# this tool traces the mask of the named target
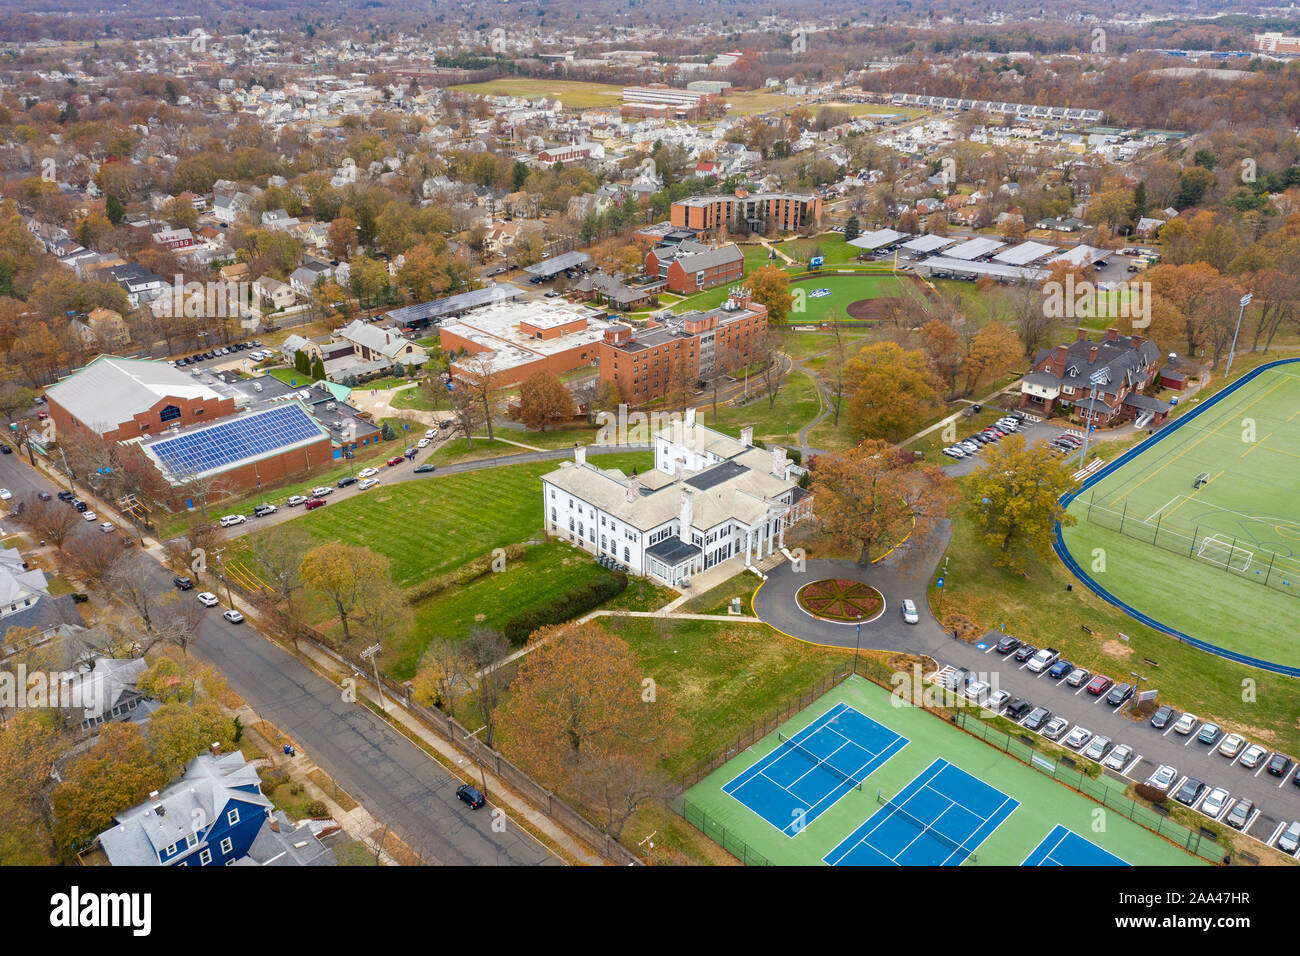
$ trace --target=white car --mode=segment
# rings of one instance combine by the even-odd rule
[[[334,489],[332,486],[320,486],[312,489],[311,494],[312,496],[317,498],[324,497],[333,493]]]
[[[1199,724],[1199,718],[1190,713],[1184,713],[1174,725],[1173,729],[1175,733],[1182,735],[1190,734],[1193,729]]]
[[[427,438],[422,438],[417,441],[417,448],[424,448],[430,446],[430,440]]]
[[[1011,694],[1004,690],[997,690],[990,693],[983,705],[985,708],[994,713],[999,713],[1011,698]]]
[[[437,433],[436,429],[430,429],[426,430],[424,436],[427,440],[436,437]]]
[[[904,622],[910,624],[915,624],[919,623],[919,616],[915,605],[913,601],[909,599],[904,599],[901,604],[901,611]]]
[[[1133,748],[1127,745],[1118,745],[1104,761],[1104,766],[1110,769],[1119,771],[1124,769],[1132,758],[1133,752]]]
[[[294,495],[287,498],[286,505],[289,507],[295,507],[303,504],[309,499],[305,496],[301,495]]]
[[[243,615],[237,610],[232,609],[224,611],[222,617],[230,622],[235,624],[242,623],[244,619]]]
[[[214,607],[220,602],[216,595],[210,592],[205,591],[200,593],[196,596],[200,603],[207,607]]]
[[[1241,750],[1245,742],[1244,738],[1240,735],[1234,733],[1226,736],[1220,744],[1218,748],[1220,754],[1230,759],[1235,758]]]
[[[1093,735],[1091,731],[1080,726],[1076,726],[1065,738],[1063,742],[1065,746],[1078,750],[1086,744],[1092,739]]]
[[[1259,766],[1261,762],[1267,758],[1269,751],[1258,745],[1252,744],[1245,749],[1240,758],[1240,765],[1248,769],[1253,769]]]
[[[247,519],[244,515],[228,515],[220,517],[220,527],[229,527],[245,523]]]
[[[990,684],[977,680],[967,684],[964,691],[966,698],[976,703],[982,703],[990,690]]]
[[[102,522],[99,526],[99,531],[106,533],[110,533],[115,530],[115,526],[109,522]]]
[[[96,521],[97,517],[96,513],[90,510],[88,510],[82,513],[83,519],[87,521]]]
[[[1111,738],[1099,735],[1094,737],[1088,745],[1082,752],[1085,757],[1098,762],[1105,756],[1111,745]]]
[[[1145,781],[1146,785],[1166,794],[1178,778],[1178,771],[1170,765],[1159,765],[1153,773]]]
[[[1030,673],[1040,673],[1056,661],[1059,657],[1059,652],[1052,648],[1044,648],[1037,651],[1030,659],[1026,668]]]
[[[1229,793],[1225,788],[1216,787],[1205,797],[1199,808],[1205,814],[1213,819],[1217,819],[1223,812],[1229,799]]]
[[[12,496],[11,492],[6,488],[0,488],[0,500],[10,500]]]
[[[380,483],[378,479],[373,477],[371,478],[366,478],[360,481],[357,486],[359,490],[367,490],[376,486]]]
[[[363,479],[367,479],[379,474],[378,468],[368,467],[357,473],[357,477]]]

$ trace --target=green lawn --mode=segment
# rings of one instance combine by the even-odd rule
[[[617,106],[620,102],[622,87],[608,84],[545,78],[517,77],[504,77],[485,82],[452,86],[450,90],[487,96],[500,95],[530,99],[545,97],[549,99],[560,98],[565,108],[581,108]]]
[[[1264,371],[1251,382],[1188,420],[1076,499],[1070,508],[1080,524],[1063,532],[1069,550],[1102,588],[1166,625],[1230,650],[1288,666],[1300,666],[1292,623],[1300,596],[1300,560],[1295,556],[1300,524],[1295,508],[1294,475],[1300,452],[1300,364]],[[1201,473],[1209,476],[1208,484],[1195,489],[1192,482]]]
[[[861,677],[851,677],[783,725],[781,731],[790,737],[841,702],[906,739],[906,745],[864,779],[861,789],[850,789],[791,838],[721,787],[779,747],[791,752],[784,760],[802,760],[772,733],[687,791],[688,819],[704,824],[701,813],[709,816],[709,831],[740,840],[774,864],[820,866],[824,857],[853,834],[855,844],[865,836],[857,828],[878,813],[888,813],[877,800],[878,790],[891,799],[941,758],[993,788],[994,794],[970,794],[971,801],[981,799],[989,806],[1008,797],[1019,803],[994,830],[968,845],[978,858],[964,865],[1019,866],[1059,824],[1133,865],[1197,865],[1202,861],[1116,812],[1107,813],[1105,829],[1094,827],[1099,804],[918,707],[903,705],[887,691]],[[900,826],[891,820],[874,844],[898,850],[886,834]],[[925,812],[918,799],[916,812]],[[966,839],[965,828],[955,833]],[[913,838],[911,830],[899,835]],[[809,746],[824,746],[810,739]]]
[[[697,413],[698,420],[712,428],[738,438],[743,427],[753,426],[755,438],[770,444],[784,444],[797,443],[799,430],[814,418],[821,408],[821,398],[811,375],[796,369],[787,378],[770,409],[761,378],[750,376],[750,399],[744,406],[720,405],[715,424],[711,404],[701,404]]]

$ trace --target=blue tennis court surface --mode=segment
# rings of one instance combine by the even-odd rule
[[[725,785],[722,789],[788,836],[794,837],[907,744],[907,739],[845,704],[838,704]]]
[[[913,866],[961,865],[1018,806],[1019,802],[940,757],[823,858],[830,865],[880,866],[884,865]]]
[[[1061,825],[1057,825],[1031,853],[1021,865],[1027,866],[1129,866],[1127,862]]]

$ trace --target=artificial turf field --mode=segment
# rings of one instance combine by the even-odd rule
[[[911,279],[904,280],[897,276],[885,273],[838,274],[831,269],[821,274],[791,282],[790,289],[795,298],[787,323],[792,326],[821,323],[833,309],[841,318],[847,318],[846,307],[857,300],[922,294]],[[675,313],[716,308],[726,300],[731,286],[720,286],[686,298],[672,307]],[[822,296],[813,296],[812,292],[825,288],[829,294]]]
[[[707,814],[706,832],[717,839],[721,827],[762,856],[778,865],[860,864],[937,865],[1020,865],[1028,861],[1085,863],[1112,858],[1133,865],[1195,865],[1202,862],[1171,843],[917,707],[901,705],[886,690],[862,677],[852,676],[778,729],[695,785],[685,794],[687,819],[698,826]],[[860,770],[861,788],[818,784],[812,775],[794,780],[800,768],[813,769],[814,763],[777,737],[781,733],[814,749],[835,726],[848,736],[852,756],[836,758],[841,766]],[[950,853],[951,847],[924,837],[920,828],[878,801],[878,791],[962,839],[975,858]],[[809,808],[795,826],[779,801],[785,793],[797,794],[800,786],[813,788],[802,795]]]
[[[1266,370],[1196,415],[1167,426],[1173,430],[1082,492],[1068,506],[1078,525],[1062,529],[1062,539],[1075,561],[1112,596],[1166,626],[1229,651],[1286,666],[1300,666],[1300,641],[1295,640],[1293,621],[1300,603],[1300,502],[1300,362]],[[1193,487],[1199,475],[1208,475],[1208,483]]]

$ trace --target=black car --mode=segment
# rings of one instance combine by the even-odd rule
[[[358,479],[354,476],[348,476],[341,479],[337,482],[337,487],[342,488],[350,486],[356,483]]]
[[[476,788],[468,784],[459,787],[456,791],[456,796],[461,800],[467,803],[471,809],[476,809],[482,807],[485,802],[485,798],[481,792]]]
[[[1017,638],[1007,636],[999,640],[995,648],[997,652],[1004,655],[1010,653],[1020,647],[1021,643]]]
[[[1014,698],[1008,705],[1003,715],[1015,721],[1018,721],[1028,712],[1033,709],[1032,703],[1022,698]]]
[[[1151,726],[1157,729],[1163,729],[1167,727],[1174,718],[1176,713],[1173,708],[1167,705],[1163,705],[1157,709],[1150,721]]]
[[[65,491],[59,491],[56,496],[59,500],[67,502],[72,500],[74,497],[73,492],[64,490]]]
[[[1022,643],[1015,652],[1014,657],[1017,662],[1025,662],[1037,652],[1038,648],[1026,643]]]
[[[1241,799],[1236,802],[1224,819],[1227,824],[1238,830],[1242,830],[1250,818],[1255,808],[1253,802],[1247,799]]]
[[[1267,763],[1266,768],[1269,774],[1278,777],[1284,777],[1290,769],[1292,762],[1288,756],[1277,752]]]
[[[48,492],[42,491],[38,493],[38,499],[42,501],[52,501],[52,496]]]
[[[1052,717],[1052,712],[1044,707],[1039,707],[1034,709],[1024,721],[1023,726],[1028,730],[1036,731],[1043,727]]]
[[[193,581],[189,577],[181,576],[173,577],[173,583],[176,588],[183,591],[193,589],[194,585]]]
[[[77,511],[83,513],[88,510],[88,506],[85,502],[78,499],[73,499],[72,503]]]
[[[12,449],[8,444],[0,443],[0,454],[4,454],[6,455],[14,453]]]
[[[436,465],[429,463],[425,463],[418,466],[413,469],[414,473],[429,473],[436,470]]]
[[[1189,777],[1174,795],[1175,799],[1188,806],[1194,805],[1206,787],[1205,783],[1198,779]]]
[[[1126,701],[1133,695],[1134,689],[1132,685],[1126,683],[1122,683],[1114,686],[1106,697],[1106,702],[1113,706],[1118,706],[1122,704]]]

